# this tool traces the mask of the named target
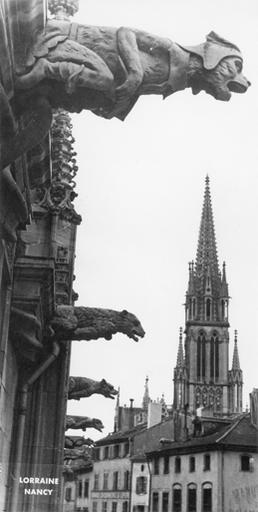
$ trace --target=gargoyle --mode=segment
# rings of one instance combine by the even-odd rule
[[[108,309],[80,307],[66,306],[58,306],[56,310],[55,315],[51,321],[50,326],[50,330],[57,340],[93,340],[103,338],[110,340],[113,334],[120,332],[137,341],[139,337],[143,337],[145,333],[138,319],[132,314],[124,310],[120,312]]]
[[[81,416],[75,416],[67,415],[66,418],[66,430],[71,429],[80,429],[86,432],[86,428],[93,428],[101,432],[104,427],[100,419],[92,418]]]
[[[113,399],[118,392],[115,388],[104,379],[100,381],[95,381],[91,379],[84,377],[76,377],[70,376],[69,380],[68,399],[80,400],[80,398],[88,397],[94,394],[99,394],[105,397]]]
[[[64,459],[77,460],[75,459],[82,458],[88,460],[90,459],[90,455],[87,447],[85,446],[83,446],[79,448],[69,449],[64,449]]]
[[[65,436],[65,448],[70,449],[77,448],[85,445],[87,446],[91,446],[95,443],[94,442],[93,440],[89,438],[85,438],[80,436]]]
[[[2,150],[2,168],[40,142],[49,130],[52,118],[51,109],[60,107],[72,113],[87,109],[102,117],[109,119],[114,117],[124,120],[140,96],[148,94],[161,94],[164,98],[190,86],[194,95],[203,90],[218,100],[229,101],[232,92],[245,92],[251,83],[242,75],[243,59],[238,47],[212,32],[208,35],[205,42],[197,46],[189,47],[177,44],[168,39],[130,28],[116,28],[88,26],[55,19],[47,21],[44,30],[40,31],[27,53],[27,60],[16,70],[15,91],[12,107],[16,115],[23,115],[24,129],[19,133],[5,141]]]

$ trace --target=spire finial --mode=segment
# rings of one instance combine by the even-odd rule
[[[145,385],[144,394],[142,402],[142,407],[146,413],[148,409],[148,405],[151,400],[149,394],[149,390],[148,386],[149,378],[150,377],[146,376],[145,381]]]
[[[238,344],[237,346],[238,338],[238,332],[236,329],[234,332],[234,347],[232,363],[232,370],[240,370],[240,364],[238,350]]]
[[[183,343],[182,344],[183,336],[183,331],[182,327],[180,327],[179,332],[179,343],[177,357],[177,362],[176,367],[181,367],[181,369],[184,365],[184,360]]]

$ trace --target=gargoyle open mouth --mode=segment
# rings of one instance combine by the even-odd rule
[[[243,84],[240,83],[235,81],[229,81],[227,84],[228,89],[233,92],[238,93],[244,93],[246,92],[248,87]]]
[[[140,331],[138,330],[134,330],[132,331],[131,332],[130,336],[134,341],[138,342],[139,341],[139,337],[143,338],[145,334],[145,331],[144,330]]]

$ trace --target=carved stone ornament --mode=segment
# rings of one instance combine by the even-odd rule
[[[80,429],[84,431],[88,428],[93,428],[101,432],[104,427],[104,426],[100,420],[96,418],[92,418],[81,416],[77,416],[67,415],[66,418],[66,430],[71,429]]]
[[[99,116],[109,119],[115,117],[124,120],[142,94],[161,94],[164,98],[190,86],[194,95],[203,90],[218,100],[229,101],[232,92],[245,92],[250,84],[242,73],[243,58],[237,46],[223,39],[213,32],[208,35],[205,42],[197,46],[189,47],[176,44],[170,40],[139,30],[128,28],[115,28],[81,25],[64,20],[50,19],[30,44],[25,40],[29,50],[25,61],[20,63],[16,70],[14,103],[16,111],[26,119],[23,130],[6,141],[2,148],[2,166],[4,167],[37,144],[43,138],[50,128],[53,108],[62,108],[70,112],[79,112],[86,108]]]
[[[79,0],[48,0],[48,9],[51,15],[58,17],[59,16],[63,14],[73,17],[76,12],[78,12]]]
[[[94,394],[99,394],[107,398],[114,399],[118,392],[115,388],[104,379],[100,381],[95,381],[91,379],[84,377],[76,377],[70,376],[69,380],[68,399],[80,400],[80,398],[88,397]]]
[[[137,342],[139,337],[144,337],[145,333],[138,319],[131,313],[125,310],[120,312],[110,309],[64,306],[57,306],[55,314],[49,325],[50,330],[57,340],[63,341],[68,340],[93,340],[101,338],[110,340],[114,334],[120,332]]]

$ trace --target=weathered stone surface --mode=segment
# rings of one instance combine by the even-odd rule
[[[81,25],[64,20],[48,20],[44,30],[40,31],[28,50],[22,66],[17,67],[13,105],[15,112],[26,117],[23,130],[6,142],[2,151],[2,167],[6,165],[38,143],[49,130],[52,116],[51,109],[60,107],[70,112],[79,112],[86,108],[98,115],[109,119],[114,117],[123,120],[133,107],[139,97],[144,94],[160,94],[165,97],[191,86],[194,95],[203,90],[219,100],[228,101],[232,92],[245,92],[250,84],[242,73],[242,55],[237,47],[212,32],[207,37],[206,42],[196,47],[183,47],[167,39],[138,30],[122,27],[118,29],[112,28]]]
[[[84,431],[88,428],[93,428],[101,432],[104,427],[104,426],[100,420],[96,418],[92,418],[81,416],[67,415],[66,418],[66,430],[71,429],[80,429]]]
[[[88,397],[94,394],[99,394],[105,397],[113,399],[119,393],[115,388],[104,379],[100,381],[95,381],[91,379],[85,377],[81,377],[75,376],[77,377],[70,376],[69,380],[68,399],[80,400],[80,398]]]
[[[145,333],[138,319],[131,313],[124,310],[120,312],[108,309],[66,306],[58,306],[54,316],[50,324],[50,329],[57,340],[93,340],[103,338],[110,340],[113,334],[120,332],[137,341],[139,337],[143,337]]]
[[[94,443],[94,441],[93,440],[89,438],[85,438],[80,436],[65,436],[65,448],[73,449],[74,448],[78,448],[84,445],[88,446],[92,446]]]

